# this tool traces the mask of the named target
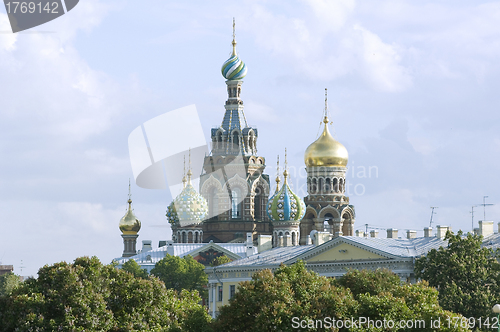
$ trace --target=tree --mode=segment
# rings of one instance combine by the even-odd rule
[[[226,255],[222,255],[215,258],[210,265],[211,267],[217,266],[231,262],[233,261],[228,257]]]
[[[204,270],[206,268],[201,264],[188,255],[181,258],[176,256],[172,256],[167,254],[164,258],[156,263],[154,268],[151,270],[151,274],[157,276],[160,280],[164,282],[166,287],[170,289],[173,289],[179,292],[184,289],[192,291],[197,290],[203,299],[208,297],[208,293],[205,286],[208,284],[208,278]]]
[[[495,258],[493,251],[487,248],[481,248],[482,236],[469,234],[464,237],[461,230],[455,235],[449,231],[444,239],[448,240],[447,248],[432,249],[427,255],[416,260],[415,267],[415,276],[428,281],[430,286],[436,287],[439,292],[439,302],[443,308],[460,313],[466,317],[485,318],[491,316],[491,309],[500,297],[499,277],[500,265]]]
[[[447,319],[453,322],[453,317],[463,318],[442,309],[439,305],[436,291],[423,282],[414,285],[401,283],[400,278],[388,271],[351,271],[338,280],[329,279],[307,270],[303,261],[290,266],[282,266],[273,273],[269,270],[264,270],[254,274],[251,281],[241,283],[237,293],[230,301],[229,305],[222,307],[219,315],[214,323],[214,330],[227,331],[338,331],[436,331],[430,325],[431,320],[438,320],[442,323],[438,331],[467,331],[461,326],[448,328]],[[389,321],[399,324],[401,320],[414,322],[423,321],[425,325],[401,328],[386,328]],[[359,325],[363,318],[369,318],[373,321],[386,322],[386,326],[380,328],[366,323]],[[353,322],[357,322],[357,326],[344,326]]]
[[[20,282],[20,277],[11,272],[10,272],[0,276],[0,296],[10,295],[13,290],[18,286],[20,285],[21,281]]]
[[[132,274],[136,277],[145,279],[149,275],[146,269],[142,269],[140,265],[135,261],[135,260],[131,259],[129,261],[125,262],[122,266],[122,270],[126,271]]]
[[[152,277],[145,279],[135,277],[131,274],[110,265],[102,265],[97,258],[82,257],[75,260],[73,264],[63,262],[41,268],[38,273],[38,279],[28,279],[8,297],[0,297],[0,331],[12,331],[16,330],[31,331],[134,331],[153,330],[170,331],[191,331],[191,326],[196,326],[201,331],[209,331],[209,317],[205,310],[197,303],[201,300],[196,292],[185,291],[179,294],[172,290],[167,290],[159,279]]]

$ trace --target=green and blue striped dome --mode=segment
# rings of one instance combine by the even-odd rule
[[[228,80],[238,80],[242,79],[246,76],[247,72],[247,68],[243,61],[238,57],[238,55],[233,52],[232,56],[227,60],[224,63],[221,69],[222,75]]]
[[[273,195],[268,202],[268,214],[269,218],[273,221],[300,221],[303,217],[305,213],[305,205],[303,201],[291,190],[287,183],[285,175],[285,180],[283,185],[280,190]]]

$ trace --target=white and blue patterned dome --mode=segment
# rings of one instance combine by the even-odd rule
[[[204,220],[208,213],[208,206],[207,202],[203,196],[199,194],[191,184],[190,177],[190,173],[188,171],[189,181],[182,191],[168,207],[166,215],[170,223],[174,224],[178,223],[183,224],[188,224],[199,223]]]
[[[305,213],[306,208],[304,203],[300,197],[293,192],[288,185],[287,180],[287,171],[285,170],[283,174],[285,179],[282,187],[269,199],[268,204],[268,214],[269,218],[273,221],[300,221],[303,217]]]

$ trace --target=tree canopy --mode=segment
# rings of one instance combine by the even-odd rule
[[[148,273],[146,269],[142,269],[140,265],[135,261],[135,260],[131,259],[129,261],[125,262],[122,266],[122,270],[126,271],[132,274],[136,277],[141,278],[147,278],[149,274]]]
[[[111,265],[102,265],[96,257],[83,257],[75,260],[73,264],[63,262],[41,268],[36,279],[29,279],[13,291],[11,295],[0,297],[0,331],[60,331],[139,331],[150,330],[173,331],[208,331],[210,318],[203,307],[199,304],[200,298],[196,292],[183,291],[179,294],[172,290],[166,289],[163,283],[155,277],[137,278],[125,271],[118,269]]]
[[[2,296],[9,295],[16,287],[20,285],[21,281],[20,280],[20,276],[14,274],[14,273],[10,272],[0,276],[0,296]]]
[[[226,255],[222,255],[215,258],[210,265],[211,267],[217,266],[231,262],[233,261],[228,257]]]
[[[447,320],[454,322],[453,318],[462,319],[462,317],[442,309],[438,303],[438,295],[436,290],[428,286],[426,282],[411,284],[402,283],[397,276],[387,270],[367,271],[351,271],[337,280],[327,278],[308,271],[302,261],[290,266],[282,266],[273,273],[269,270],[264,270],[254,274],[251,281],[241,283],[237,293],[230,301],[229,305],[222,307],[219,315],[214,323],[214,330],[227,331],[245,331],[252,332],[273,330],[278,331],[372,331],[466,331],[467,329],[459,325],[455,327],[453,323],[448,327]],[[369,325],[369,320],[360,325],[364,318],[368,318],[375,322],[387,322],[383,327]],[[397,328],[401,320],[423,325],[407,326],[403,328]],[[345,326],[354,322],[359,323],[355,326]],[[394,327],[390,328],[390,322],[394,322]],[[439,319],[440,329],[436,324]],[[430,326],[432,320],[435,327]]]
[[[460,313],[466,317],[485,318],[490,316],[492,307],[500,300],[500,265],[497,261],[492,250],[481,246],[482,242],[482,236],[469,234],[466,236],[460,231],[455,235],[449,231],[445,237],[448,241],[448,247],[430,250],[427,255],[418,259],[415,264],[415,273],[417,277],[428,281],[430,286],[437,288],[439,292],[439,303],[445,309]]]
[[[198,262],[188,255],[182,258],[175,256],[167,255],[165,257],[156,263],[154,268],[151,270],[151,274],[156,276],[165,283],[165,286],[169,289],[173,289],[179,292],[184,289],[192,291],[198,291],[202,298],[208,297],[208,293],[206,286],[208,283],[208,278],[204,270],[205,269],[204,265]]]

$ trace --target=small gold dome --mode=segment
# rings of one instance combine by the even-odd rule
[[[304,155],[304,160],[307,167],[315,166],[338,167],[346,167],[348,162],[348,153],[346,148],[339,142],[332,137],[328,129],[328,119],[325,115],[324,121],[324,129],[320,137],[307,148]]]
[[[141,223],[134,214],[131,207],[132,200],[130,199],[129,198],[128,203],[129,205],[127,213],[121,219],[119,225],[119,227],[122,233],[127,234],[137,234],[141,227]]]

